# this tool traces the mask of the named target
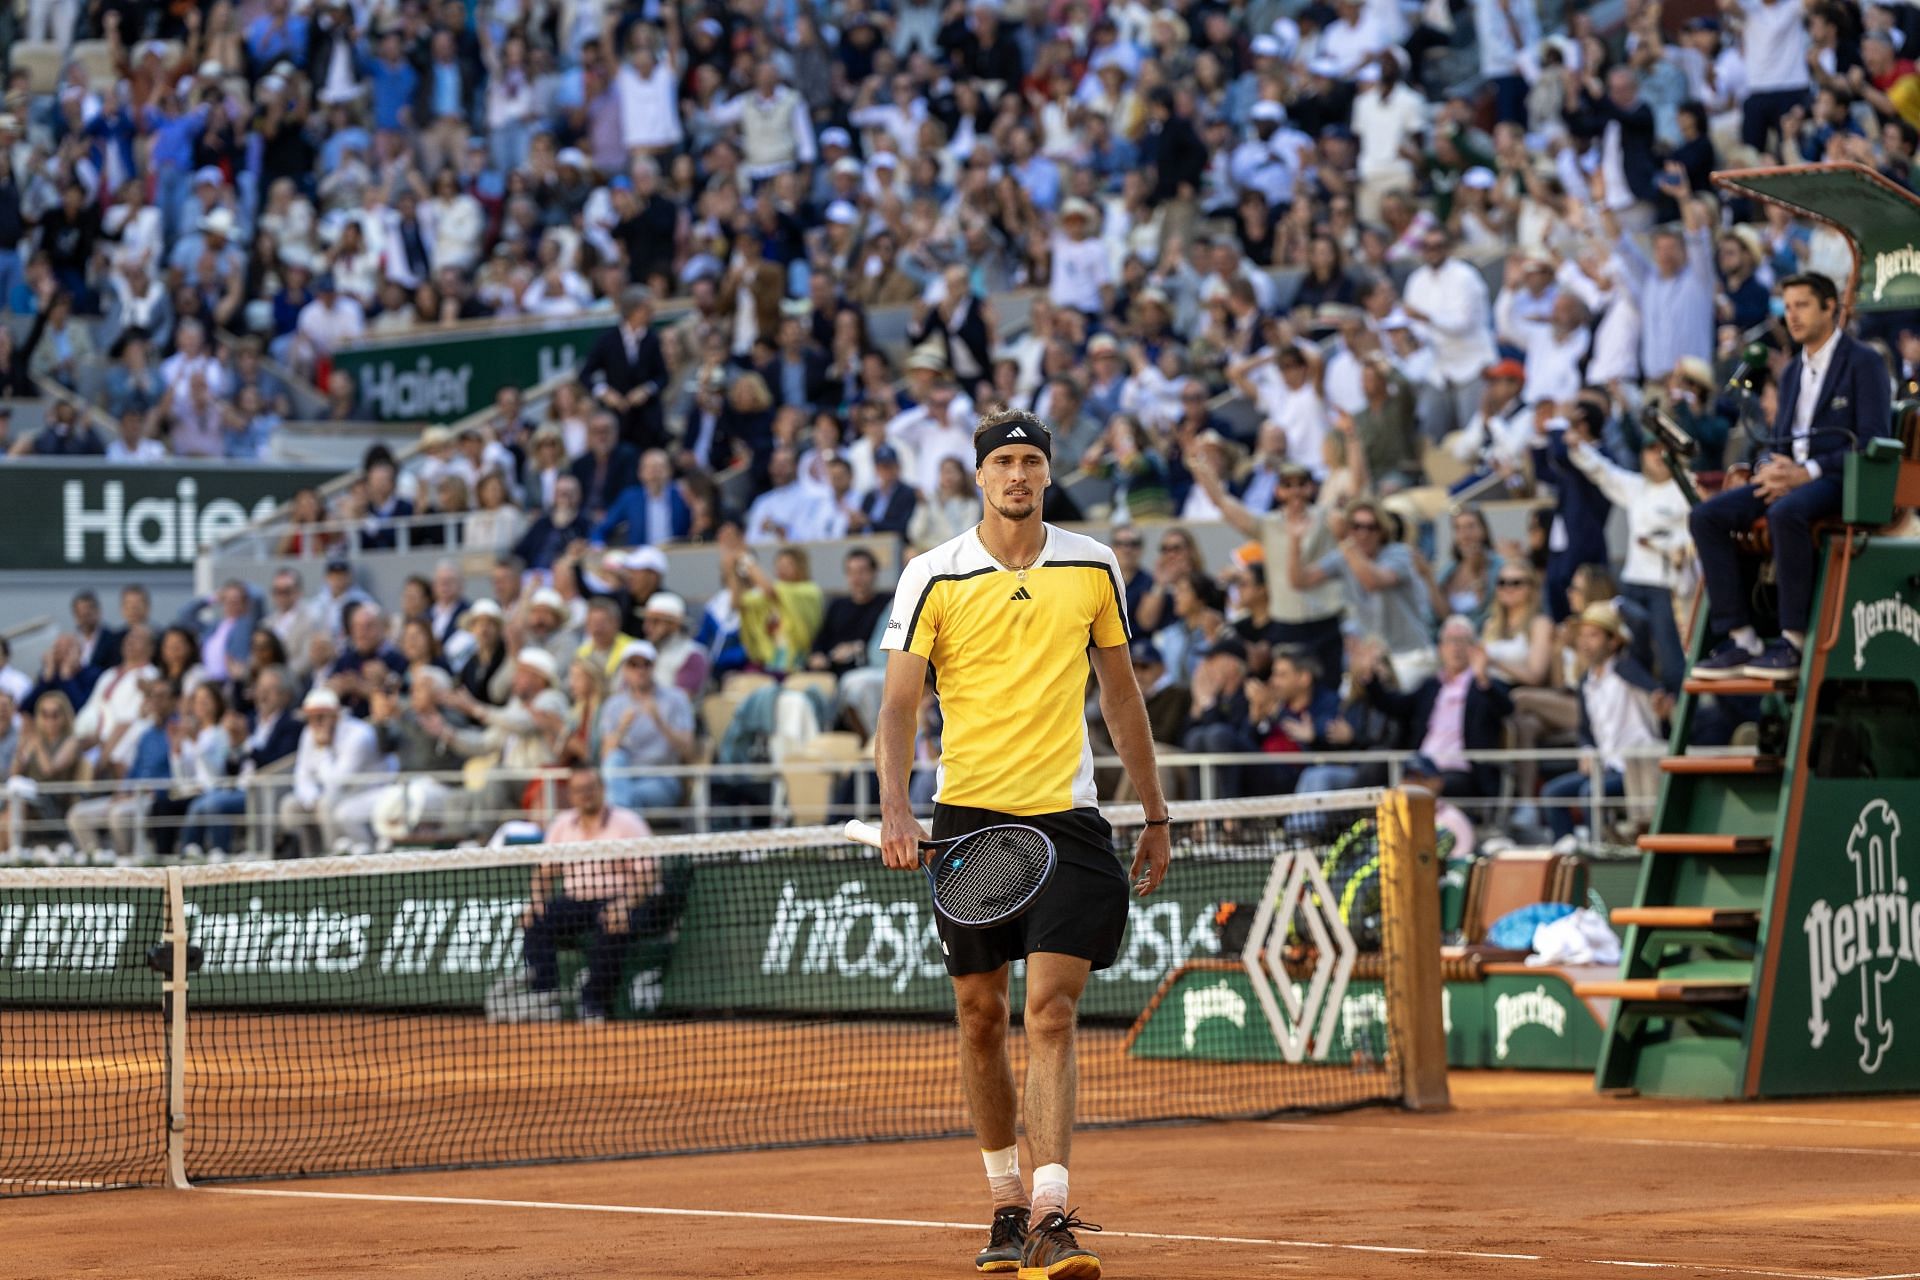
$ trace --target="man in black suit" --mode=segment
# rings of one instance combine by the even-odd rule
[[[361,550],[395,550],[398,545],[398,529],[415,514],[414,503],[398,494],[395,465],[385,458],[374,461],[366,470],[364,524],[359,536]]]
[[[1661,165],[1655,154],[1655,120],[1651,109],[1639,96],[1639,75],[1631,67],[1619,66],[1608,72],[1604,88],[1596,77],[1569,70],[1565,75],[1566,105],[1564,115],[1575,136],[1604,137],[1609,126],[1617,126],[1622,170],[1625,182],[1644,218],[1638,225],[1644,227],[1653,215],[1653,203],[1660,194],[1657,184]]]
[[[1696,677],[1791,680],[1798,674],[1810,617],[1816,561],[1811,525],[1840,511],[1845,455],[1890,432],[1891,395],[1887,369],[1878,352],[1840,331],[1837,287],[1831,279],[1812,272],[1788,277],[1780,286],[1788,332],[1801,349],[1782,374],[1770,449],[1762,454],[1749,484],[1727,490],[1693,509],[1689,522],[1709,596],[1711,625],[1727,639],[1693,670]],[[1780,637],[1763,644],[1755,629],[1735,538],[1764,516],[1769,528],[1779,594]]]
[[[580,509],[580,482],[573,474],[556,478],[552,505],[535,519],[515,545],[513,552],[529,570],[542,571],[550,569],[574,543],[588,541],[593,527]]]
[[[918,314],[908,333],[908,345],[917,346],[932,337],[939,337],[946,345],[949,368],[965,387],[972,387],[975,381],[989,373],[992,337],[978,299],[972,292],[968,267],[964,264],[955,264],[945,269],[942,280],[946,292],[937,305],[918,304]]]
[[[1442,625],[1438,648],[1439,670],[1409,693],[1386,689],[1378,679],[1383,661],[1352,674],[1365,683],[1367,701],[1406,725],[1413,748],[1440,765],[1449,797],[1486,797],[1498,795],[1499,767],[1488,762],[1468,763],[1463,752],[1499,749],[1503,740],[1503,724],[1514,708],[1506,685],[1488,675],[1486,654],[1470,621],[1456,614]]]
[[[820,407],[832,408],[837,401],[829,402],[834,390],[827,374],[828,359],[825,353],[809,341],[809,331],[804,320],[791,314],[783,317],[777,335],[777,351],[774,358],[756,369],[766,383],[778,405],[799,407],[811,411]]]
[[[918,501],[918,494],[902,480],[899,455],[892,445],[880,445],[872,451],[876,486],[860,499],[860,513],[865,519],[865,531],[905,535]]]
[[[587,450],[570,464],[571,475],[580,483],[581,509],[590,525],[602,519],[625,488],[636,482],[639,452],[632,444],[617,442],[617,418],[612,410],[597,410],[589,417]]]
[[[645,288],[634,287],[621,294],[621,321],[598,338],[581,369],[581,377],[599,402],[620,415],[620,439],[637,450],[663,447],[667,443],[661,397],[671,378],[658,335],[652,331],[652,297]]]

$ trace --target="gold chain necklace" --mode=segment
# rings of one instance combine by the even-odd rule
[[[1043,543],[1041,551],[1024,564],[1016,566],[1008,563],[988,548],[977,524],[974,528],[976,540],[989,557],[1004,570],[1015,572],[1017,581],[1024,582],[1027,572],[1044,552],[1045,540],[1043,534]]]

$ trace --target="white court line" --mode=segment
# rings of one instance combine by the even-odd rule
[[[1588,1144],[1795,1154],[1823,1154],[1920,1159],[1920,1149],[1872,1147],[1788,1145],[1594,1135],[1549,1130],[1531,1131],[1482,1130],[1410,1125],[1382,1125],[1318,1122],[1256,1121],[1267,1128],[1304,1132],[1324,1132],[1330,1129],[1434,1137],[1454,1140],[1463,1137],[1505,1138],[1535,1141],[1542,1139]]]
[[[1915,1121],[1860,1121],[1856,1119],[1835,1119],[1813,1115],[1716,1115],[1710,1111],[1648,1111],[1644,1109],[1614,1109],[1610,1107],[1555,1107],[1552,1115],[1608,1115],[1612,1117],[1639,1117],[1661,1121],[1680,1119],[1687,1121],[1712,1121],[1717,1125],[1806,1125],[1815,1128],[1900,1128],[1904,1130],[1920,1130],[1920,1124]]]
[[[772,1212],[514,1200],[466,1197],[233,1187],[196,1187],[201,1193],[320,1200],[548,1210],[667,1217],[678,1217],[949,1230],[978,1233],[981,1224],[924,1220],[871,1218]],[[1156,1241],[1243,1245],[1283,1249],[1336,1251],[1441,1258],[1468,1258],[1569,1265],[1604,1266],[1805,1280],[1856,1280],[1822,1273],[1774,1270],[1689,1262],[1567,1258],[1550,1258],[1540,1255],[1297,1240],[1108,1230],[1102,1236]],[[1868,1280],[1907,1280],[1903,1277],[1886,1276]]]

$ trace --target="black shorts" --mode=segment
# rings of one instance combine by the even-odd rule
[[[1095,971],[1110,967],[1118,956],[1128,919],[1130,894],[1127,874],[1114,850],[1112,829],[1096,809],[1088,808],[1036,816],[1017,817],[983,809],[936,804],[931,833],[934,840],[957,837],[990,826],[1012,823],[1030,825],[1046,834],[1056,847],[1057,867],[1051,883],[1027,911],[1012,921],[985,928],[962,927],[935,915],[946,966],[952,976],[991,972],[1035,952],[1059,953],[1087,959]]]

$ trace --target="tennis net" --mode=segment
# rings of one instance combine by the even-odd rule
[[[128,870],[0,870],[0,1195],[151,1183],[594,1159],[952,1135],[969,1131],[958,1079],[952,1000],[922,876],[889,872],[830,827],[596,845],[546,846]],[[1380,953],[1379,813],[1387,792],[1175,805],[1173,868],[1160,894],[1135,901],[1119,962],[1092,978],[1081,1006],[1080,1118],[1093,1125],[1340,1108],[1400,1097],[1390,983],[1395,957]],[[588,901],[608,887],[645,890],[623,933],[596,952],[593,908],[527,927],[536,880]],[[1111,809],[1118,847],[1130,851],[1141,812]],[[580,1017],[604,1002],[604,1021]]]

